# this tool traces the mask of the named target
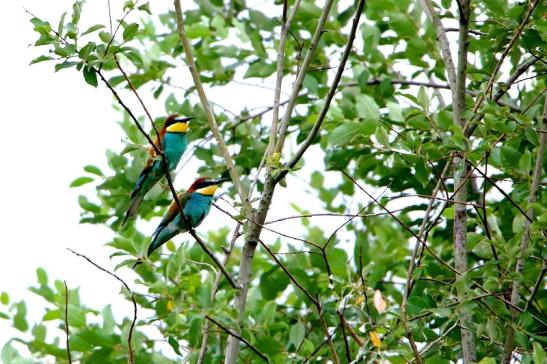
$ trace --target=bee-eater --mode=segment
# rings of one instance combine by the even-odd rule
[[[183,233],[200,225],[209,212],[213,201],[214,194],[221,183],[230,180],[227,178],[214,179],[207,177],[201,177],[196,180],[186,192],[178,194],[180,205],[183,210],[183,220],[182,222],[177,203],[173,201],[167,211],[159,225],[153,234],[152,239],[147,252],[147,257],[156,249],[178,234]]]
[[[183,154],[187,147],[187,140],[186,135],[188,128],[188,122],[194,117],[182,117],[176,114],[168,117],[167,118],[155,141],[155,145],[162,150],[167,161],[169,172],[175,170]],[[146,194],[164,175],[164,171],[161,158],[152,145],[149,149],[149,156],[143,169],[130,195],[131,203],[127,211],[122,224],[123,227],[130,217],[134,216],[142,200]]]

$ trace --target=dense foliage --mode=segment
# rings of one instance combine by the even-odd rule
[[[72,358],[83,363],[122,363],[128,361],[128,337],[131,331],[135,363],[197,362],[207,315],[221,325],[211,322],[205,363],[222,363],[229,329],[237,331],[248,343],[242,344],[238,362],[247,363],[264,360],[251,347],[274,363],[329,362],[336,352],[341,362],[378,361],[401,363],[417,360],[408,340],[416,342],[421,359],[428,363],[452,363],[462,357],[459,318],[463,310],[471,315],[478,362],[493,363],[502,360],[508,330],[514,329],[516,356],[522,363],[544,363],[547,293],[544,288],[547,205],[542,182],[536,203],[529,204],[535,166],[545,130],[544,102],[547,40],[547,6],[543,1],[472,0],[465,117],[469,124],[465,130],[454,120],[445,59],[437,40],[438,31],[419,5],[430,1],[368,0],[338,91],[312,148],[289,174],[307,181],[311,198],[320,200],[324,211],[309,211],[307,206],[283,206],[287,216],[298,214],[304,217],[265,226],[286,235],[266,234],[264,242],[276,259],[260,244],[252,262],[252,277],[244,317],[240,320],[232,302],[238,293],[222,277],[217,295],[213,294],[217,267],[188,234],[177,238],[162,249],[170,254],[152,254],[151,261],[136,268],[137,278],[121,291],[130,301],[133,296],[140,312],[134,331],[131,316],[116,320],[108,306],[100,310],[85,307],[76,290],[70,290],[68,312]],[[109,91],[100,75],[123,97],[132,95],[116,57],[140,94],[151,94],[166,112],[195,116],[188,139],[192,142],[187,156],[201,161],[198,173],[219,176],[226,172],[226,164],[211,133],[193,84],[174,84],[182,73],[190,80],[173,10],[154,14],[147,3],[129,0],[123,6],[124,18],[83,29],[79,17],[93,18],[93,4],[75,1],[71,15],[63,15],[57,25],[34,16],[31,20],[44,54],[32,62],[52,61],[60,77],[78,71],[89,85]],[[284,2],[251,6],[247,0],[196,0],[192,6],[183,2],[184,20],[202,82],[217,93],[238,81],[274,88]],[[123,230],[120,226],[131,190],[146,157],[146,139],[126,112],[120,110],[120,124],[127,136],[127,144],[114,146],[107,152],[109,171],[85,165],[85,175],[73,181],[72,187],[93,183],[97,195],[80,196],[81,223],[108,225],[118,236],[106,244],[112,251],[113,270],[128,269],[146,251],[150,238],[139,230],[139,219]],[[310,65],[289,124],[286,149],[265,161],[268,171],[279,172],[309,134],[320,113],[347,40],[356,7],[351,1],[335,2]],[[0,317],[22,332],[31,332],[32,339],[7,342],[1,353],[5,363],[68,362],[64,341],[65,288],[61,281],[50,282],[45,271],[38,269],[38,285],[30,289],[48,302],[42,322],[28,324],[25,301],[13,302],[3,293]],[[212,105],[221,132],[247,189],[253,182],[267,147],[271,122],[271,109],[234,111],[221,102]],[[227,262],[227,270],[237,278],[243,242],[250,223],[233,186],[226,197],[219,205],[233,215],[207,232],[198,229],[210,248],[220,257],[234,236],[239,238]],[[315,31],[323,2],[303,0],[296,13],[286,42],[283,71],[285,87],[291,87]],[[455,154],[468,160],[467,245],[469,270],[456,277],[453,266],[454,186],[450,164]],[[138,212],[146,221],[162,215],[172,196],[164,184],[153,189]],[[457,32],[449,31],[459,17],[458,1],[433,1],[456,52]],[[418,235],[427,243],[419,248],[406,309],[401,311],[410,259]],[[522,273],[514,273],[526,228],[530,235]],[[328,213],[341,229],[327,231],[313,214]],[[517,314],[511,312],[511,288],[516,279],[520,284]],[[273,197],[302,193],[283,180]],[[150,327],[157,329],[172,348],[161,347],[149,337]],[[152,128],[141,109],[134,109],[146,131]],[[18,341],[30,351],[28,360],[16,351]],[[287,227],[296,222],[303,233],[296,236]],[[254,197],[260,197],[265,181],[260,177]],[[432,210],[424,223],[424,215],[433,194]],[[245,226],[235,236],[235,219]],[[503,65],[497,73],[496,65],[506,50]],[[529,228],[524,215],[533,210]],[[526,65],[519,78],[510,78]],[[465,299],[458,298],[458,290],[465,291]],[[273,98],[259,102],[271,106]],[[486,89],[492,77],[493,91]],[[89,317],[100,315],[99,323]]]

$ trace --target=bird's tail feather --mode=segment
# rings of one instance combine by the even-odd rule
[[[136,214],[138,208],[144,196],[135,196],[132,200],[131,204],[129,208],[126,213],[125,217],[122,223],[122,227],[124,227],[128,219]]]

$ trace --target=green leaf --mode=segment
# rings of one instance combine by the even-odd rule
[[[487,8],[492,12],[494,16],[500,16],[504,14],[507,5],[506,1],[502,0],[484,0],[484,2]]]
[[[535,341],[532,343],[533,349],[533,358],[534,364],[544,364],[546,361],[546,357],[545,352],[542,346],[539,342]]]
[[[358,115],[362,118],[366,119],[379,120],[380,115],[379,108],[373,98],[367,95],[357,95],[356,98],[356,107]],[[372,134],[373,130],[370,134]]]
[[[96,88],[98,84],[96,71],[93,67],[87,66],[86,65],[83,69],[83,74],[86,82]]]
[[[372,134],[375,132],[377,125],[377,121],[370,119],[368,119],[362,122],[356,122],[352,121],[344,123],[335,128],[331,133],[328,138],[329,143],[333,145],[343,145],[351,143],[356,137],[361,136],[367,136]]]
[[[295,325],[291,326],[289,337],[290,343],[292,343],[295,348],[299,348],[304,339],[305,335],[305,325],[300,321],[298,321]]]
[[[20,301],[15,305],[16,309],[16,313],[14,317],[13,318],[13,324],[15,328],[23,332],[27,331],[29,327],[29,326],[26,319],[27,310],[25,301]]]
[[[101,170],[97,167],[93,165],[87,165],[82,169],[87,172],[93,174],[94,174],[98,176],[104,176],[104,175]]]
[[[280,269],[276,265],[268,271],[263,274],[260,278],[260,290],[263,297],[268,300],[273,300],[277,298],[278,294],[285,290],[288,285],[290,281],[288,276]]]
[[[186,30],[187,38],[192,39],[204,38],[211,35],[211,31],[209,27],[203,24],[199,23],[194,23],[187,27]]]
[[[346,277],[348,272],[348,256],[345,250],[337,248],[334,248],[327,252],[327,257],[332,273],[333,274],[340,277]]]
[[[55,70],[56,72],[62,69],[64,69],[72,67],[77,65],[79,63],[77,62],[69,61],[65,61],[61,63],[55,65]]]
[[[417,99],[424,112],[427,113],[429,112],[429,108],[430,102],[429,96],[426,91],[424,86],[420,86],[417,97]]]
[[[8,305],[10,300],[9,301],[9,296],[7,292],[2,292],[0,295],[0,302],[4,305]]]
[[[94,178],[90,177],[79,177],[72,181],[69,187],[72,188],[81,186],[91,182],[94,181]]]
[[[139,28],[139,24],[135,23],[131,23],[125,27],[123,33],[123,38],[125,42],[129,41],[133,39],[137,33]]]
[[[79,36],[83,36],[91,33],[103,28],[105,28],[105,26],[101,24],[96,24],[90,27]]]
[[[403,122],[404,122],[404,118],[403,117],[401,108],[399,104],[394,102],[389,101],[387,104],[388,109],[389,113],[389,118],[394,121]]]
[[[99,38],[105,43],[110,43],[111,39],[112,41],[112,36],[109,32],[103,31],[102,30],[99,34]]]
[[[42,268],[41,267],[36,270],[38,282],[42,285],[47,285],[48,281],[48,277],[46,271]]]
[[[170,336],[168,338],[168,342],[169,344],[173,349],[177,355],[182,356],[178,342],[174,337]]]
[[[426,166],[425,160],[424,159],[420,157],[416,162],[415,167],[415,173],[416,178],[422,185],[425,188],[429,182],[429,172]]]
[[[271,63],[266,63],[262,61],[258,61],[251,64],[245,73],[244,78],[249,78],[253,77],[264,78],[269,76],[274,73],[276,68],[275,64]]]
[[[54,59],[53,58],[53,57],[42,55],[34,59],[30,62],[30,65],[46,61]]]
[[[282,348],[280,343],[278,341],[271,337],[262,337],[257,340],[256,345],[256,346],[259,351],[268,355],[274,355],[280,352],[281,352]]]

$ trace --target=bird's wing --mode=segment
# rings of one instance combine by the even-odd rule
[[[163,227],[167,226],[171,221],[173,221],[178,214],[179,212],[177,202],[173,201],[167,210],[163,218],[158,226],[156,230],[156,232],[160,231]],[[185,192],[183,193],[179,193],[178,196],[179,201],[183,209],[188,199],[189,195],[189,194]]]

